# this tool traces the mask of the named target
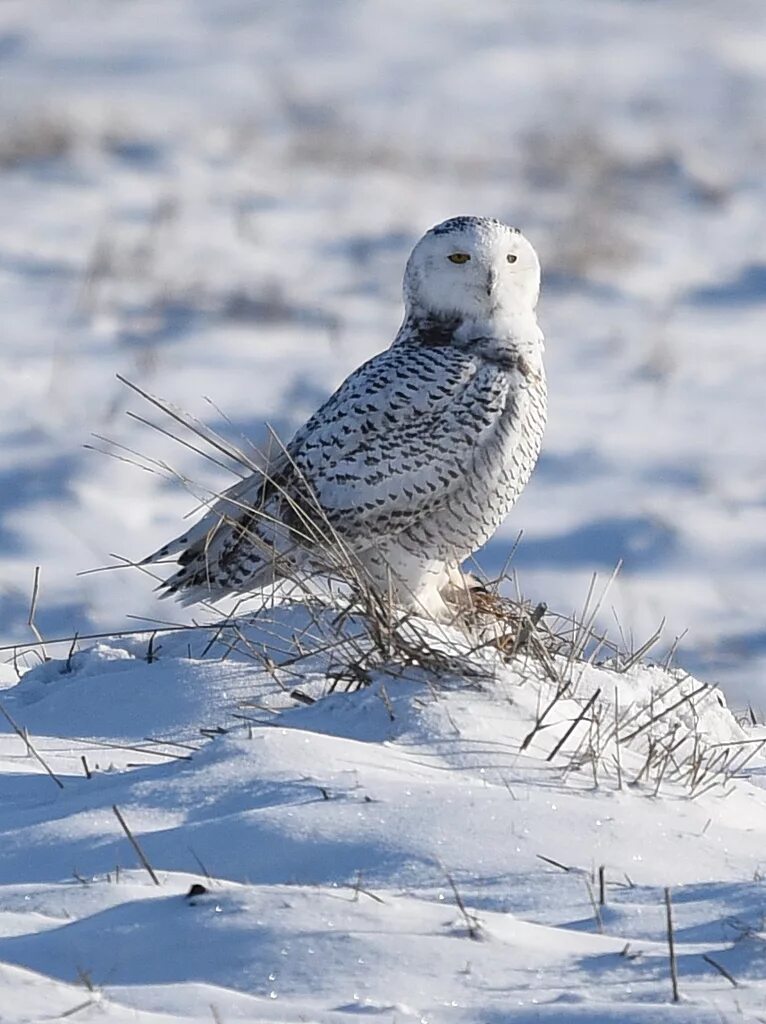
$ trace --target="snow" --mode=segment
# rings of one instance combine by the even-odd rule
[[[682,674],[637,664],[624,671],[555,656],[551,662],[559,679],[572,681],[537,731],[534,724],[557,688],[541,663],[524,654],[505,661],[487,648],[470,654],[464,634],[421,623],[435,650],[449,652],[464,675],[379,659],[369,670],[369,686],[332,693],[339,667],[359,649],[363,618],[350,623],[344,653],[326,654],[326,638],[338,635],[336,612],[290,605],[268,609],[233,625],[163,633],[116,637],[29,671],[3,692],[2,706],[63,785],[60,789],[11,728],[0,736],[0,780],[4,806],[0,852],[0,998],[5,1022],[26,1022],[77,1009],[78,1019],[309,1021],[337,1023],[360,1015],[419,1021],[671,1021],[756,1020],[766,992],[763,970],[763,833],[766,823],[763,758],[695,790],[683,782],[691,749],[746,751],[766,733],[737,724],[719,691]],[[648,745],[670,735],[689,740],[674,750],[679,769],[658,780],[639,776]],[[672,886],[682,1004],[670,1004],[663,887]],[[595,776],[584,752],[594,728],[580,713],[598,693],[600,748]],[[112,809],[117,805],[160,883],[142,869]],[[605,866],[606,904],[595,918],[596,869]],[[607,727],[619,716],[621,776]],[[702,957],[710,956],[737,981],[736,988]]]
[[[319,0],[133,0],[131,4],[6,0],[0,7],[0,306],[2,314],[0,433],[0,678],[2,706],[64,788],[60,788],[6,717],[0,719],[0,1021],[313,1021],[653,1023],[764,1018],[764,727],[742,724],[741,707],[766,708],[763,408],[766,51],[761,0],[646,2],[635,0],[537,0],[534,4]],[[637,649],[665,618],[665,645],[686,630],[675,669],[552,660],[574,687],[559,698],[546,666],[523,654],[506,664],[457,635],[433,636],[425,665],[379,664],[355,693],[342,670],[365,628],[355,619],[332,656],[317,648],[337,638],[337,622],[295,606],[231,630],[161,628],[212,617],[155,601],[152,579],[134,569],[76,574],[143,556],[173,536],[198,500],[231,481],[230,473],[124,414],[160,419],[116,374],[200,417],[240,445],[264,440],[267,422],[286,438],[354,367],[390,342],[399,323],[401,271],[412,244],[432,223],[462,212],[500,217],[523,228],[541,254],[551,413],[542,460],[516,510],[477,561],[491,577],[524,531],[512,563],[522,592],[566,614],[582,609],[592,576],[623,564],[596,622]],[[671,886],[682,1001],[671,1006],[663,897]],[[53,660],[41,664],[27,623],[35,565],[42,569],[35,619]],[[116,804],[160,879],[155,886],[119,825]],[[315,652],[277,671],[263,664],[295,652],[296,638]],[[607,904],[594,913],[601,864],[607,877]]]

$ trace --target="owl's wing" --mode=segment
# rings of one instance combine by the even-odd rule
[[[479,361],[451,347],[431,348],[399,345],[380,354],[354,372],[296,435],[287,450],[299,476],[305,480],[331,524],[346,539],[401,532],[411,522],[447,503],[484,440],[495,427],[508,399],[510,377],[493,365]]]
[[[269,444],[268,451],[262,453],[264,465],[263,469],[252,473],[206,503],[209,510],[184,532],[143,559],[139,565],[177,559],[182,562],[193,552],[207,548],[218,548],[227,533],[239,525],[249,529],[249,522],[263,513],[276,495],[282,492],[285,484],[293,472],[292,461],[284,445],[275,436]]]
[[[510,395],[511,378],[493,365],[472,358],[451,347],[426,348],[414,345],[398,345],[381,353],[355,371],[296,434],[285,449],[276,442],[263,473],[255,473],[226,491],[202,518],[186,532],[150,556],[144,562],[175,558],[183,568],[164,583],[165,593],[186,593],[189,601],[199,598],[196,588],[207,588],[203,596],[241,582],[239,572],[263,585],[257,572],[272,572],[268,548],[283,549],[312,540],[312,519],[319,525],[313,539],[331,536],[325,522],[344,540],[370,545],[385,536],[399,533],[411,523],[446,505],[474,459],[481,457],[481,443],[493,431]]]

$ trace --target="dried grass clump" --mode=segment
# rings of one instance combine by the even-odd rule
[[[47,114],[32,114],[25,118],[11,118],[7,120],[0,135],[0,169],[11,170],[25,165],[54,160],[69,155],[76,145],[76,129],[66,118]]]

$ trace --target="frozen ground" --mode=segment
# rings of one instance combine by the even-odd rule
[[[336,621],[295,608],[264,615],[237,633],[200,630],[113,640],[31,671],[1,694],[4,711],[31,738],[35,756],[10,728],[0,738],[0,1019],[6,1024],[52,1021],[222,1022],[342,1024],[359,1019],[428,1024],[571,1024],[714,1024],[765,1020],[763,836],[766,818],[760,751],[766,730],[743,731],[714,689],[653,669],[635,667],[624,673],[553,659],[552,671],[573,684],[534,728],[557,688],[526,655],[503,665],[484,651],[438,673],[394,662],[371,671],[364,690],[328,693],[329,674],[348,664],[345,653],[317,654],[337,631]],[[671,1005],[663,887],[672,886],[681,1003]],[[115,805],[137,838],[158,883],[141,866],[112,809]],[[458,658],[461,639],[448,635],[433,642]],[[604,866],[605,905],[599,908],[598,867]],[[726,778],[720,772],[724,750],[731,756]]]
[[[398,325],[400,276],[411,244],[432,222],[459,212],[494,214],[522,226],[541,251],[546,271],[542,315],[547,336],[552,409],[544,455],[532,484],[502,532],[479,559],[490,574],[502,565],[518,531],[525,531],[515,562],[524,592],[568,611],[581,605],[592,573],[625,564],[611,597],[623,628],[642,640],[666,616],[668,641],[688,627],[681,662],[725,686],[737,704],[766,705],[763,336],[766,282],[766,48],[762,2],[555,2],[505,3],[198,0],[113,2],[4,0],[0,8],[0,307],[2,315],[0,446],[0,612],[5,642],[29,637],[26,620],[35,564],[43,567],[38,623],[48,636],[123,626],[129,615],[181,616],[153,600],[150,581],[133,571],[76,577],[78,571],[147,553],[172,534],[194,502],[181,486],[82,448],[94,432],[160,458],[204,487],[221,485],[225,474],[125,417],[124,410],[149,411],[114,379],[117,371],[233,434],[263,439],[265,419],[287,436],[355,365],[388,343]],[[608,601],[604,621],[617,631]]]

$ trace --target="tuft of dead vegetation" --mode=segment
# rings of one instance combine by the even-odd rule
[[[11,170],[26,165],[51,161],[68,156],[75,148],[77,137],[76,129],[67,118],[48,113],[30,115],[25,118],[16,117],[7,121],[0,135],[0,170]]]

